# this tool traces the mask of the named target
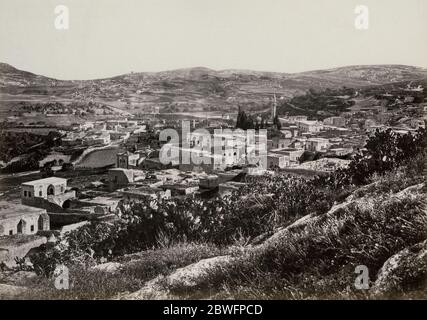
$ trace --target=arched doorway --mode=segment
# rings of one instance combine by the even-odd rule
[[[62,208],[65,209],[69,209],[71,206],[71,200],[65,200],[63,204],[62,203]]]
[[[25,221],[21,219],[18,223],[17,228],[17,232],[18,234],[22,234],[25,233],[26,229],[26,223]]]
[[[54,195],[55,193],[55,189],[53,185],[49,185],[47,189],[47,194],[50,195]]]
[[[40,215],[38,219],[38,229],[39,231],[43,231],[44,229],[44,219],[42,215]]]

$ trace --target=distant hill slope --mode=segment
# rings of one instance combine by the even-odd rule
[[[192,110],[196,107],[205,108],[216,108],[224,111],[240,103],[249,106],[260,106],[269,104],[273,93],[279,97],[288,98],[301,94],[311,88],[316,89],[333,88],[345,86],[350,87],[359,87],[415,80],[427,77],[427,70],[413,66],[393,65],[352,66],[325,70],[321,70],[290,74],[286,73],[252,71],[248,70],[222,70],[218,71],[201,67],[158,72],[145,72],[125,74],[110,78],[80,81],[66,81],[53,79],[17,69],[7,64],[0,63],[0,93],[19,94],[54,95],[59,98],[83,100],[89,99],[113,104],[120,108],[135,108],[139,110],[152,106],[169,106],[173,105],[186,106]]]
[[[39,86],[43,85],[48,86],[53,85],[57,80],[53,79],[39,75],[34,74],[30,72],[19,70],[8,64],[0,62],[0,87],[17,86],[21,87],[32,86]]]
[[[427,70],[416,67],[401,65],[372,65],[370,66],[363,65],[359,66],[351,66],[325,70],[320,70],[301,73],[299,75],[309,76],[321,80],[340,81],[345,85],[380,85],[388,83],[407,81],[424,78],[427,78]]]

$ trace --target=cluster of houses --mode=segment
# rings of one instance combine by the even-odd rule
[[[0,201],[0,263],[9,266],[14,266],[17,262],[15,258],[27,258],[37,248],[42,244],[55,240],[59,235],[76,229],[92,220],[113,219],[115,210],[120,200],[118,197],[100,196],[89,199],[85,198],[79,199],[74,189],[67,186],[67,179],[56,177],[50,177],[42,179],[21,183],[21,203],[9,201]]]
[[[145,132],[146,126],[137,122],[136,120],[123,119],[120,120],[90,121],[74,126],[72,131],[68,132],[65,137],[62,138],[62,142],[63,146],[78,146],[80,145],[85,146],[108,145],[115,142],[118,143],[125,142],[133,134]]]
[[[78,188],[67,187],[67,179],[55,177],[25,182],[21,185],[21,203],[0,202],[0,262],[14,263],[14,256],[25,257],[29,251],[59,234],[72,230],[93,219],[113,219],[117,218],[119,204],[149,200],[153,206],[159,201],[167,199],[192,196],[210,197],[215,194],[223,196],[246,186],[246,176],[263,174],[267,171],[273,174],[276,170],[297,168],[305,154],[319,154],[328,157],[344,157],[363,147],[368,136],[377,130],[391,129],[402,134],[424,126],[424,120],[402,117],[401,126],[389,127],[387,121],[391,115],[382,106],[371,106],[321,120],[314,120],[302,115],[279,117],[280,127],[269,139],[259,134],[252,135],[243,130],[235,130],[228,119],[216,119],[210,123],[192,119],[189,132],[180,131],[179,141],[160,142],[156,134],[171,126],[163,120],[155,119],[147,126],[145,121],[124,119],[87,122],[76,126],[62,139],[63,147],[108,145],[116,143],[128,151],[117,153],[115,167],[109,169],[107,177]],[[276,109],[274,105],[271,117],[276,118]],[[175,120],[175,127],[179,130],[180,126]],[[203,127],[204,132],[196,131]]]

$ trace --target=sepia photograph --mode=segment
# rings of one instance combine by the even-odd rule
[[[269,301],[312,300],[427,300],[427,211],[426,164],[427,144],[427,2],[423,0],[86,0],[0,0],[0,300],[122,300],[158,301],[158,317],[182,316],[186,318],[223,315],[267,315]]]

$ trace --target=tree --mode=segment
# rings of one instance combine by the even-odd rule
[[[254,126],[255,130],[259,130],[260,129],[260,125],[258,119],[256,119],[255,124]]]
[[[253,119],[251,116],[247,116],[245,112],[242,110],[241,109],[239,105],[239,109],[236,124],[236,128],[239,128],[245,130],[250,129],[254,129],[255,127]]]
[[[49,177],[54,176],[54,171],[52,169],[52,164],[46,163],[42,168],[40,171],[41,172],[43,177]]]
[[[278,115],[276,115],[273,120],[273,124],[276,126],[277,130],[281,131],[279,130],[281,130],[281,125],[280,121],[278,117]]]

